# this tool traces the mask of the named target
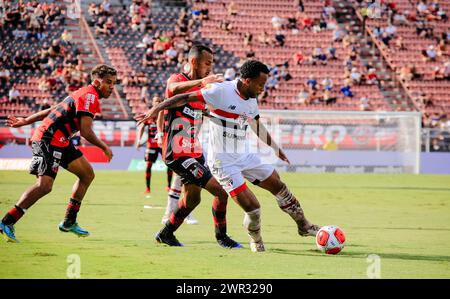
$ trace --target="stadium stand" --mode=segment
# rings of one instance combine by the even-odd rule
[[[423,111],[425,127],[449,128],[447,117],[450,108],[448,92],[450,67],[448,46],[449,26],[446,14],[450,7],[449,2],[433,0],[426,2],[404,0],[390,1],[336,1],[302,1],[282,0],[274,2],[269,0],[171,1],[122,0],[82,2],[79,17],[67,18],[72,1],[61,1],[50,4],[39,4],[35,1],[13,2],[3,9],[1,50],[3,59],[0,71],[0,116],[11,114],[26,114],[63,97],[69,91],[86,80],[86,72],[93,64],[101,62],[110,63],[118,69],[121,82],[117,88],[117,97],[104,104],[103,118],[108,119],[128,119],[147,108],[153,95],[163,95],[165,83],[169,75],[182,69],[186,61],[186,51],[192,43],[200,40],[212,46],[216,53],[215,73],[223,73],[231,80],[244,60],[250,58],[260,59],[271,67],[271,75],[264,94],[260,98],[260,107],[268,109],[335,110]],[[66,53],[51,58],[49,63],[30,68],[14,65],[15,61],[30,60],[17,49],[21,49],[34,59],[56,39],[62,44]],[[38,20],[39,28],[35,28],[35,11],[37,6],[45,6]],[[66,59],[73,63],[68,72]],[[47,26],[58,21],[61,26]],[[12,101],[9,93],[17,95]],[[56,70],[61,64],[64,70]]]

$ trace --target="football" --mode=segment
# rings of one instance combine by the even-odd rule
[[[345,235],[343,231],[337,226],[333,225],[329,225],[327,226],[323,226],[318,232],[316,236],[316,244],[319,249],[327,254],[336,254],[340,252],[344,247],[345,239]]]

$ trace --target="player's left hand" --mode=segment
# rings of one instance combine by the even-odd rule
[[[278,157],[283,161],[288,162],[286,163],[291,164],[289,160],[285,154],[280,148],[278,152]]]
[[[20,127],[28,124],[27,123],[25,119],[26,118],[21,117],[9,116],[8,117],[6,121],[7,126],[15,128]]]

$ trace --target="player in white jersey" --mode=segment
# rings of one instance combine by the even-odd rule
[[[246,137],[246,130],[249,125],[260,139],[274,150],[276,155],[282,160],[289,163],[288,159],[284,153],[273,140],[264,125],[260,122],[257,101],[257,97],[263,90],[269,74],[269,70],[265,64],[255,60],[251,60],[244,63],[240,70],[241,77],[235,81],[212,84],[198,91],[173,97],[167,100],[150,110],[142,121],[156,117],[160,110],[174,108],[189,102],[200,101],[208,104],[210,111],[210,136],[208,150],[208,164],[214,176],[235,201],[245,210],[244,225],[250,237],[250,247],[252,251],[257,252],[266,251],[261,235],[260,205],[256,197],[246,184],[245,179],[272,193],[276,198],[279,206],[283,211],[290,215],[297,225],[299,235],[304,236],[315,236],[320,227],[310,223],[306,218],[299,202],[286,185],[282,182],[278,173],[271,165],[263,164],[259,156],[249,152],[249,144]]]

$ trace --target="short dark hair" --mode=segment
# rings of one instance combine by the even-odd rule
[[[212,49],[205,45],[201,44],[196,44],[192,46],[189,52],[188,57],[194,57],[199,58],[203,51],[209,52],[207,53],[213,54],[213,53]]]
[[[248,78],[252,79],[258,77],[261,72],[268,74],[270,72],[267,66],[263,63],[259,61],[255,60],[248,60],[241,66],[240,71],[241,78],[246,79]]]
[[[95,66],[91,72],[91,77],[95,78],[99,78],[102,79],[109,75],[117,76],[117,70],[114,68],[110,66],[104,64],[100,64],[100,65]]]

